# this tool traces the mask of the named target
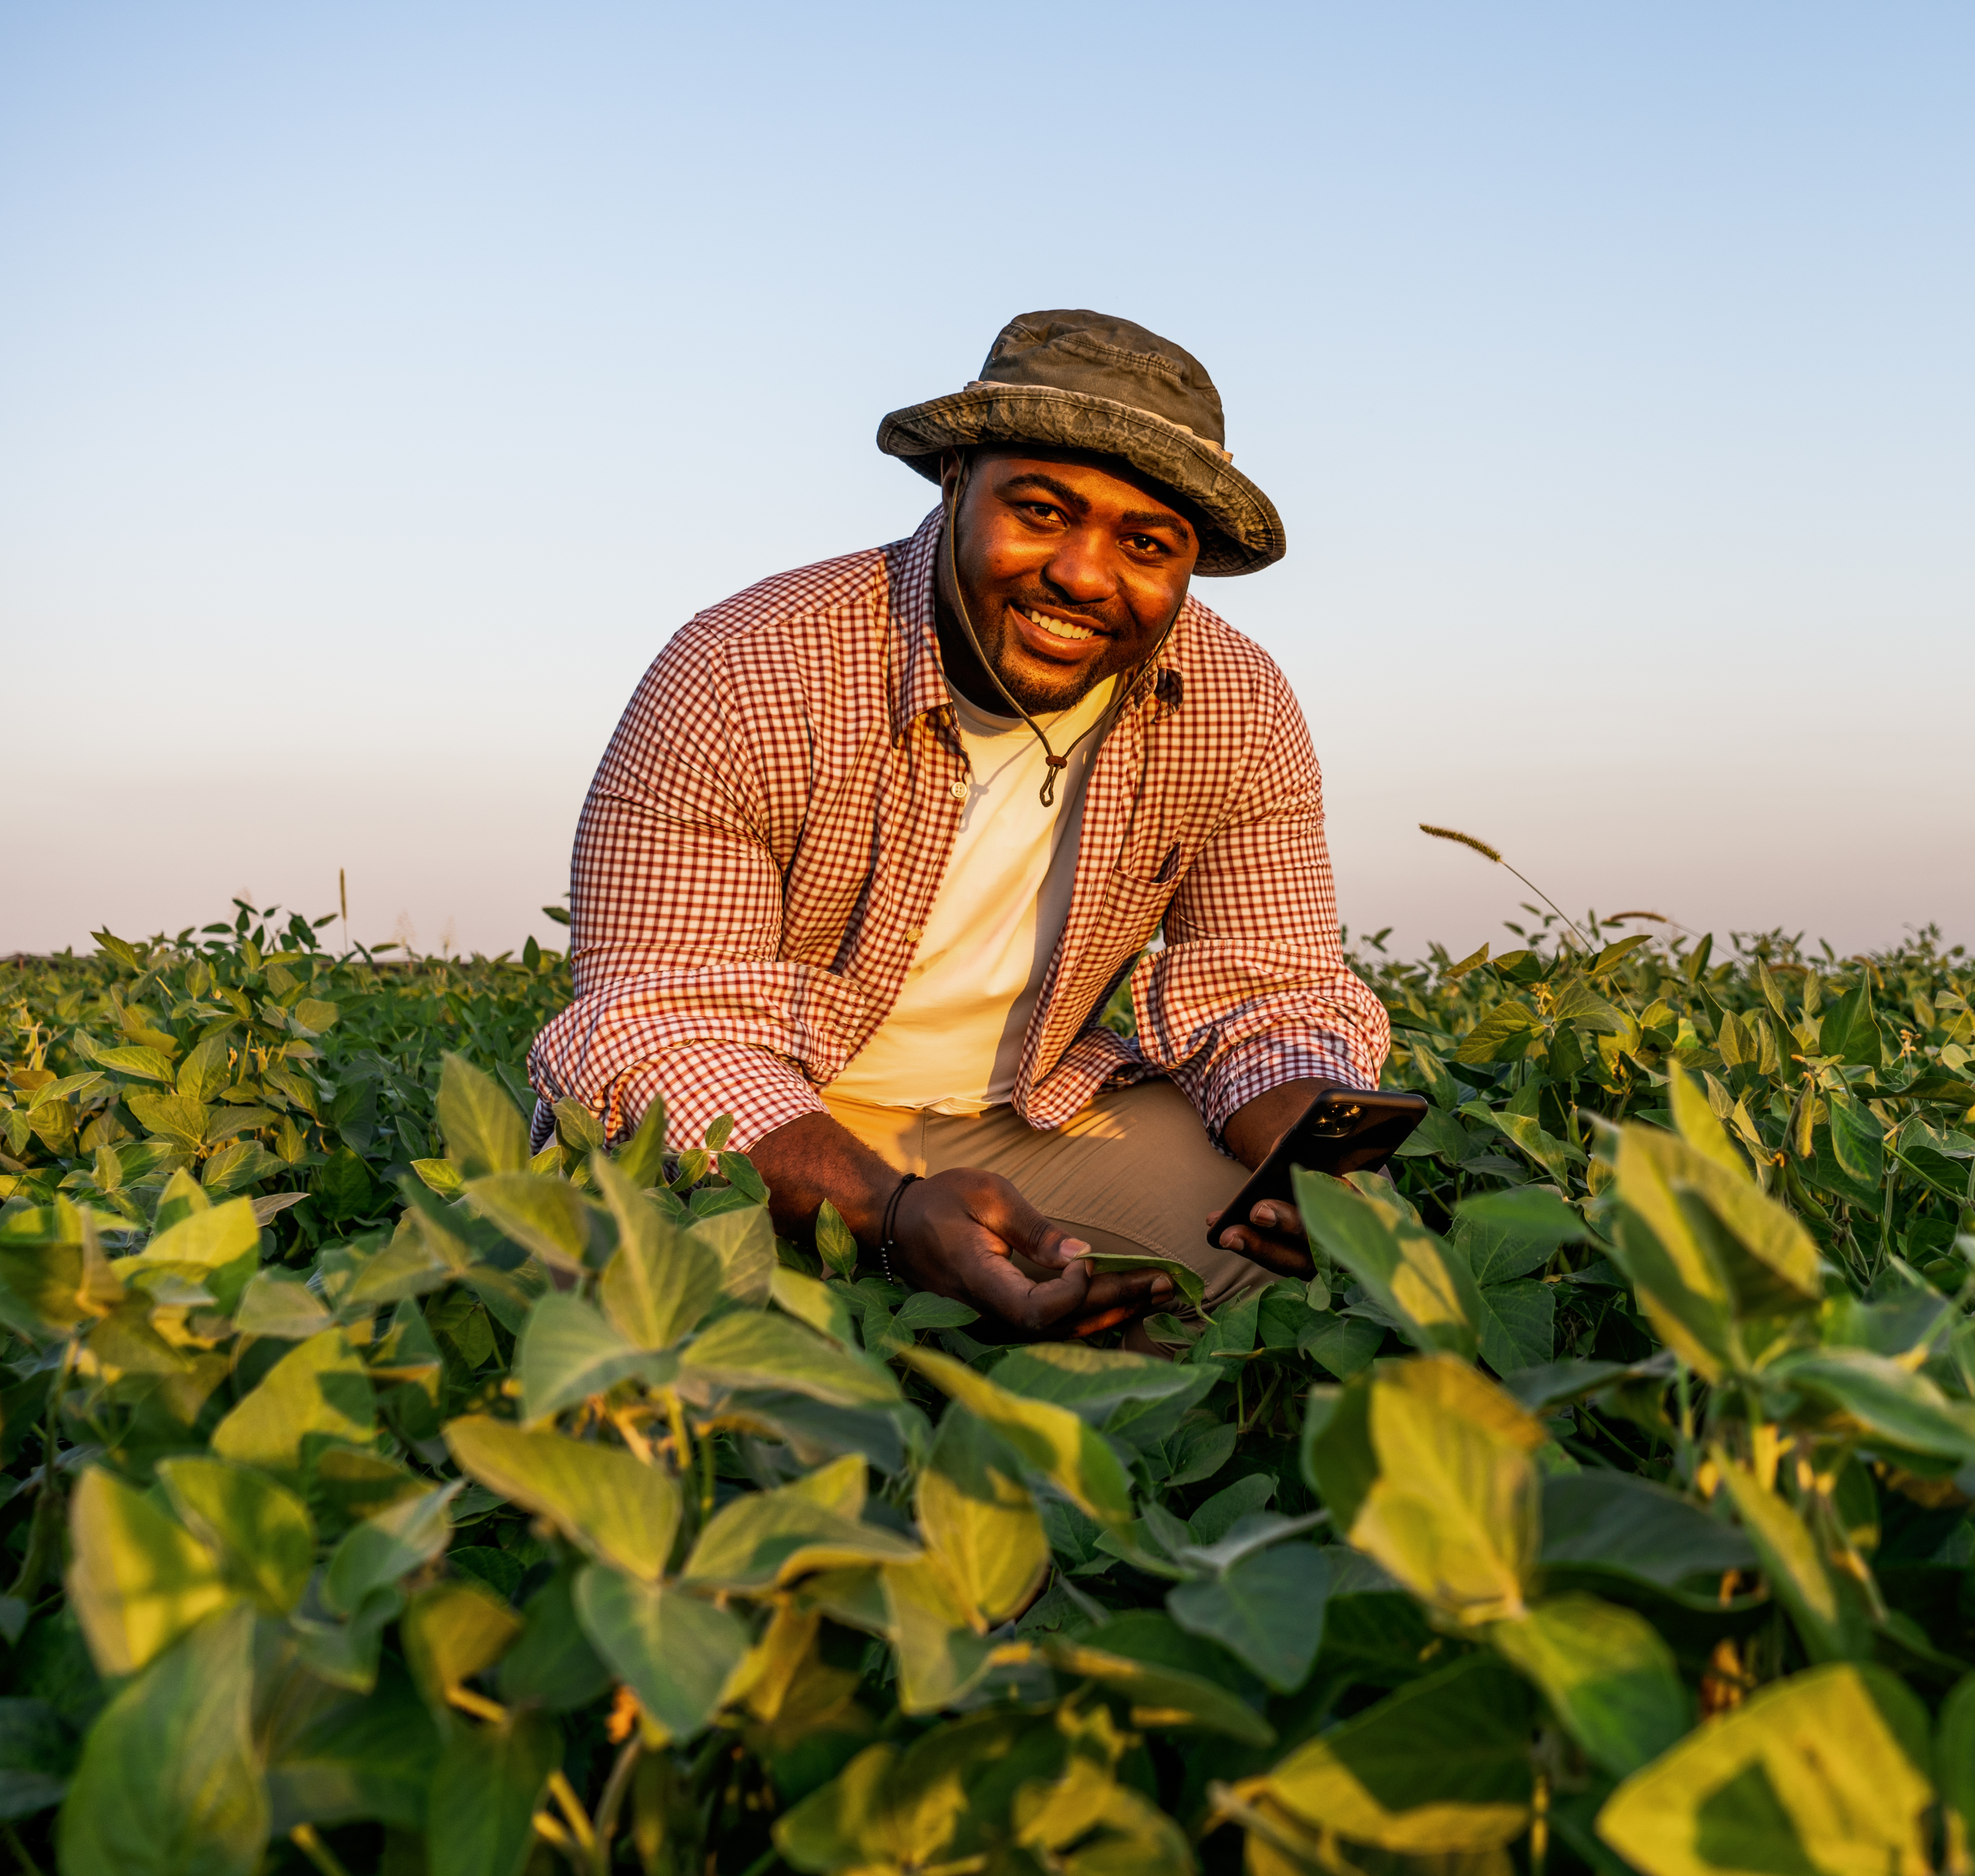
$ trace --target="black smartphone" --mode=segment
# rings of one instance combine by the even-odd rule
[[[1362,1090],[1340,1085],[1323,1088],[1206,1234],[1209,1246],[1219,1249],[1219,1233],[1235,1223],[1247,1223],[1254,1206],[1265,1201],[1295,1202],[1291,1173],[1296,1167],[1334,1175],[1381,1167],[1419,1124],[1428,1108],[1426,1099],[1418,1094]]]

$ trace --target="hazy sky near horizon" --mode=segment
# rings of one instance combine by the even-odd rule
[[[1960,3],[1167,5],[1013,11],[888,6],[225,3],[17,4],[0,9],[0,653],[8,779],[0,834],[0,953],[205,923],[236,892],[325,913],[346,868],[355,935],[496,950],[544,938],[588,776],[637,676],[684,617],[767,573],[909,532],[931,492],[871,445],[884,411],[960,386],[1013,313],[1082,304],[1136,318],[1203,357],[1224,393],[1231,447],[1285,515],[1288,560],[1201,596],[1277,657],[1302,697],[1323,762],[1344,918],[1404,952],[1498,940],[1525,891],[1503,871],[1415,831],[1434,821],[1482,835],[1570,909],[1646,907],[1717,933],[1780,925],[1853,950],[1931,920],[1975,942],[1975,11]]]

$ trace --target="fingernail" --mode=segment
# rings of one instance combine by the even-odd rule
[[[1221,1247],[1234,1250],[1241,1249],[1239,1235],[1237,1230],[1231,1229],[1222,1234],[1220,1241]]]
[[[1273,1226],[1278,1221],[1274,1206],[1264,1203],[1255,1207],[1251,1215],[1253,1221],[1266,1226]]]

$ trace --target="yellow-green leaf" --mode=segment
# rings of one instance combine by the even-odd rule
[[[167,1515],[100,1466],[84,1470],[70,1506],[72,1558],[66,1581],[69,1598],[99,1672],[108,1677],[136,1673],[204,1617],[235,1599],[235,1593],[224,1580],[219,1562],[203,1545]]]
[[[677,1487],[665,1473],[619,1447],[580,1441],[553,1431],[531,1431],[485,1416],[455,1419],[444,1430],[448,1446],[462,1470],[503,1496],[550,1519],[569,1540],[593,1556],[645,1581],[656,1581],[664,1572],[682,1510]]]

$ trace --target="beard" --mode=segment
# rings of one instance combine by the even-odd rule
[[[1076,607],[1040,590],[1008,598],[991,598],[964,583],[965,603],[983,657],[1015,702],[1031,716],[1053,715],[1072,708],[1096,689],[1121,672],[1133,669],[1153,648],[1138,646],[1135,637],[1101,634],[1101,650],[1086,663],[1055,673],[1024,653],[1006,611],[1010,604],[1087,617],[1095,630],[1100,623],[1090,609]],[[949,673],[972,668],[974,662],[963,629],[941,599],[938,608]],[[976,703],[995,714],[1006,714],[1006,700],[991,684],[961,686]]]

